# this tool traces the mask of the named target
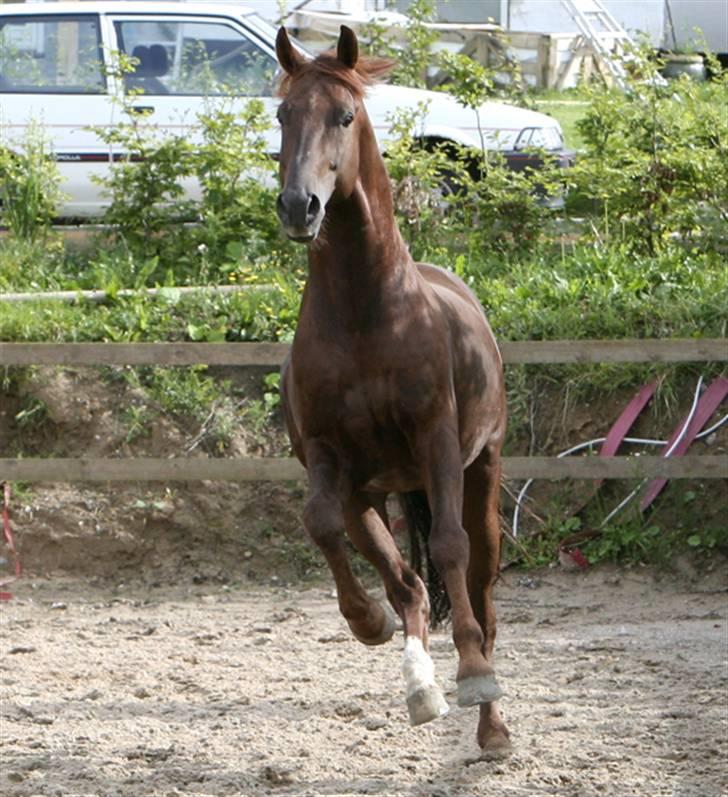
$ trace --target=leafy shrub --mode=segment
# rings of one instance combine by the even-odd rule
[[[101,181],[110,194],[111,201],[104,217],[123,253],[153,266],[144,275],[146,284],[199,284],[225,282],[227,273],[235,267],[230,258],[231,252],[244,250],[248,258],[254,259],[268,253],[280,236],[276,219],[273,165],[266,153],[264,134],[269,125],[263,104],[254,99],[236,113],[224,104],[208,107],[197,119],[196,129],[200,140],[196,146],[188,136],[162,136],[140,116],[131,114],[131,122],[98,134],[127,154]],[[200,198],[195,200],[186,195],[191,179],[199,184]]]
[[[630,76],[626,92],[596,84],[586,88],[589,107],[578,127],[586,146],[570,176],[574,189],[597,203],[598,213],[594,220],[594,231],[601,242],[619,241],[632,251],[654,253],[672,246],[676,241],[691,248],[704,249],[726,244],[726,223],[728,219],[728,118],[724,111],[728,77],[715,61],[715,78],[707,84],[698,84],[686,77],[665,84],[658,76],[659,64],[646,49],[642,48],[630,55]]]
[[[386,146],[387,163],[394,190],[395,207],[405,239],[410,243],[415,257],[431,256],[445,248],[460,247],[463,241],[469,253],[487,254],[492,252],[520,256],[537,251],[544,243],[553,214],[543,199],[559,192],[562,179],[547,153],[536,150],[532,153],[544,164],[540,169],[511,170],[500,153],[487,150],[482,133],[480,150],[456,146],[449,142],[423,141],[417,134],[427,107],[422,106],[415,112],[403,109],[391,119],[390,137]],[[455,82],[446,85],[457,99],[476,113],[494,84],[491,71],[465,56],[446,56],[443,60]]]
[[[386,163],[392,186],[395,211],[403,236],[410,246],[415,257],[421,257],[447,242],[447,236],[458,232],[460,220],[456,214],[446,212],[444,204],[443,184],[456,171],[458,182],[467,179],[462,164],[453,160],[445,149],[438,147],[425,148],[416,133],[427,106],[420,106],[417,110],[399,109],[390,119],[390,135],[386,144]]]
[[[199,246],[204,246],[207,258],[213,263],[224,262],[233,243],[240,246],[250,261],[269,253],[280,238],[279,226],[275,210],[275,172],[267,152],[264,135],[270,124],[261,101],[252,100],[238,114],[224,107],[211,109],[207,113],[199,115],[203,144],[194,154],[194,170],[202,188],[202,197],[198,209],[200,224],[196,231]]]
[[[124,153],[124,158],[114,163],[108,175],[98,179],[108,193],[110,201],[104,215],[104,222],[113,228],[113,238],[123,243],[123,249],[136,259],[147,261],[155,259],[157,266],[175,262],[178,254],[189,250],[189,242],[186,238],[184,223],[194,218],[194,204],[185,197],[183,181],[190,178],[193,172],[193,148],[187,137],[179,135],[161,138],[154,127],[146,124],[143,115],[130,114],[130,122],[98,132],[102,139]],[[155,268],[151,274],[159,278]]]

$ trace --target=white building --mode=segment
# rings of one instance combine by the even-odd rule
[[[728,0],[606,0],[602,0],[602,5],[630,34],[645,33],[655,47],[704,49],[701,42],[703,36],[712,52],[728,53]],[[575,33],[577,27],[560,0],[438,0],[437,7],[440,20],[449,22],[484,23],[490,19],[507,30],[546,33]],[[287,0],[286,9],[290,12],[303,5],[306,10],[334,11],[344,13],[359,13],[378,10],[391,9],[405,13],[412,0],[394,0],[393,4],[387,0],[310,0],[306,4],[296,0]],[[269,19],[278,19],[280,12],[278,0],[247,0],[246,4],[253,6]]]

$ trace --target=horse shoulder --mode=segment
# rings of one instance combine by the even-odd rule
[[[446,317],[450,337],[449,346],[452,356],[452,373],[454,392],[456,396],[464,447],[480,450],[483,440],[495,432],[500,435],[505,417],[502,361],[496,341],[479,300],[460,278],[444,269],[427,264],[417,264],[420,273],[432,291],[435,302]],[[490,418],[487,423],[482,422],[485,417]]]
[[[500,361],[495,339],[480,301],[467,285],[456,275],[440,267],[424,263],[417,263],[418,271],[432,291],[437,302],[447,316],[450,326],[454,328],[455,334],[466,335],[474,334],[482,342],[490,356],[494,356]]]

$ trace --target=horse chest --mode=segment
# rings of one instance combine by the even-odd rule
[[[431,380],[418,373],[410,374],[405,367],[393,366],[380,372],[370,374],[357,357],[352,355],[315,367],[296,367],[296,382],[300,387],[297,392],[300,397],[298,411],[304,436],[325,436],[337,440],[340,445],[361,449],[387,450],[390,446],[401,447],[409,429],[417,424],[420,417],[429,411],[435,394]]]

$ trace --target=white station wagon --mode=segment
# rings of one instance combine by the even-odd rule
[[[254,12],[229,3],[164,1],[155,3],[120,0],[116,2],[61,2],[0,5],[0,146],[19,148],[34,120],[45,131],[62,176],[62,189],[68,198],[57,211],[61,218],[91,218],[101,215],[106,204],[103,190],[90,176],[106,174],[110,164],[126,154],[100,139],[94,129],[112,127],[129,120],[128,113],[145,113],[145,122],[171,133],[189,135],[194,142],[197,115],[211,97],[231,96],[242,105],[250,98],[261,98],[273,120],[266,144],[274,158],[279,149],[279,130],[275,123],[277,64],[275,53],[275,29]],[[381,84],[370,91],[366,104],[383,150],[390,125],[390,115],[399,108],[428,104],[419,135],[431,142],[451,141],[480,149],[482,132],[486,147],[501,150],[512,167],[518,168],[534,160],[525,150],[536,146],[554,152],[565,167],[570,161],[559,123],[547,115],[496,102],[485,103],[477,114],[446,94]],[[136,67],[132,73],[120,69],[121,53]]]

